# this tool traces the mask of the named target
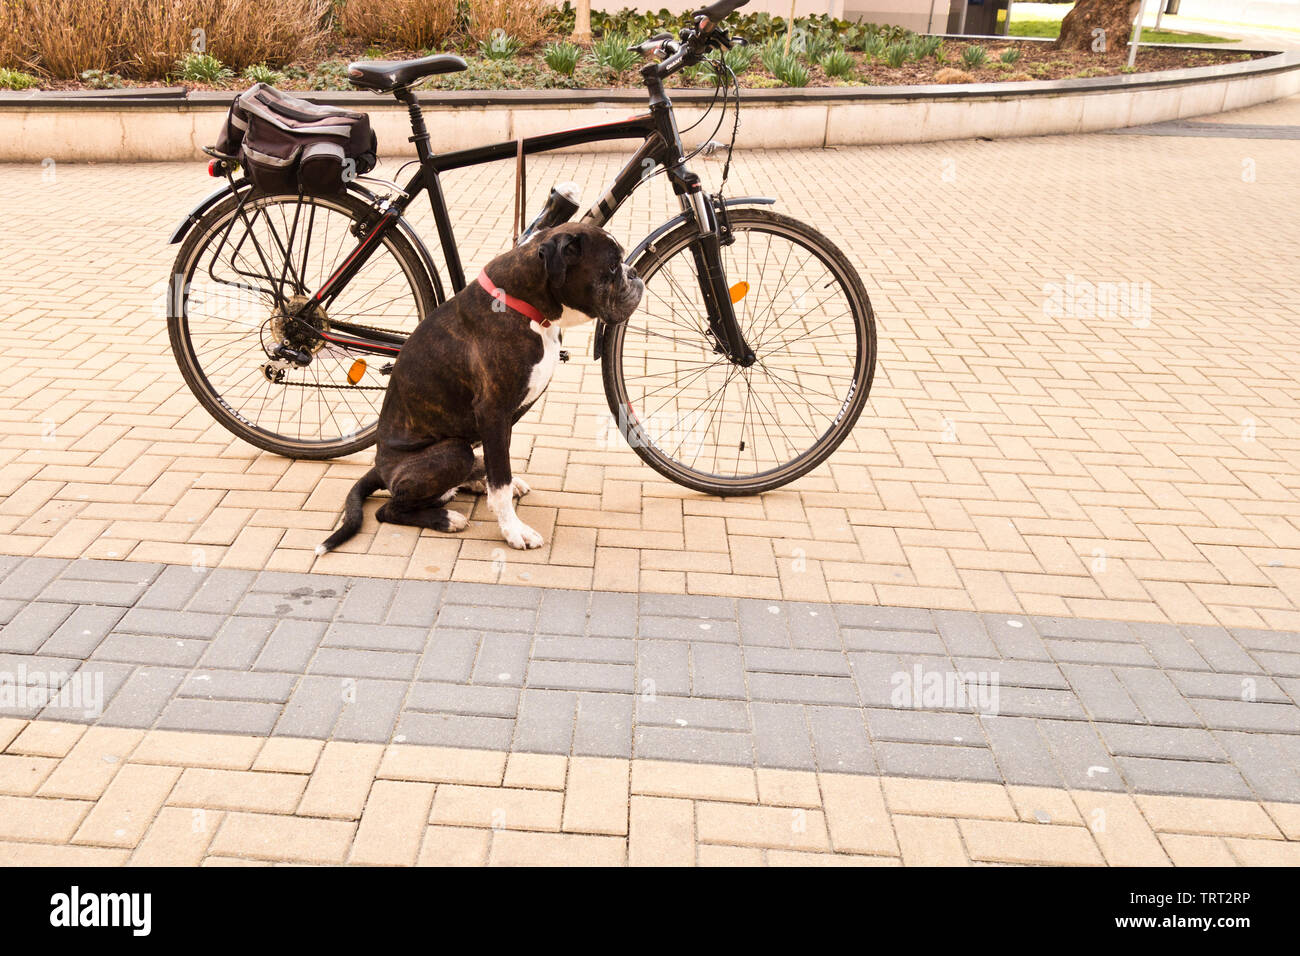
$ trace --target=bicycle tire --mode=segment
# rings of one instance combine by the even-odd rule
[[[201,405],[227,430],[258,448],[293,459],[325,460],[346,456],[371,446],[375,439],[377,420],[358,424],[358,428],[335,437],[309,440],[283,434],[253,422],[233,407],[210,380],[193,343],[187,311],[191,281],[210,242],[226,227],[239,206],[239,197],[233,195],[221,201],[201,217],[184,240],[172,270],[173,282],[182,277],[183,296],[168,296],[168,327],[171,347],[184,380]],[[387,249],[410,284],[415,316],[410,330],[433,311],[438,301],[421,257],[401,233],[393,229],[384,235],[380,245]],[[303,197],[304,201],[321,204],[349,216],[353,222],[364,222],[373,217],[373,207],[361,198],[347,193],[330,197]],[[297,194],[258,195],[247,201],[265,205],[300,202]],[[317,388],[341,388],[330,384]],[[178,298],[182,306],[175,308]]]
[[[637,315],[628,323],[606,328],[602,352],[602,378],[609,408],[636,454],[656,472],[674,482],[702,493],[724,497],[760,494],[791,483],[821,465],[848,437],[866,405],[874,375],[876,356],[875,316],[859,275],[842,251],[815,228],[786,216],[766,210],[733,207],[728,213],[733,236],[756,231],[781,235],[815,254],[839,283],[852,309],[857,341],[853,379],[842,404],[827,430],[807,449],[793,459],[748,475],[726,476],[698,471],[673,458],[642,432],[643,420],[637,420],[637,433],[630,437],[620,417],[633,409],[627,385],[624,348],[630,328],[637,322]],[[655,276],[678,254],[689,258],[689,246],[699,232],[693,223],[685,223],[650,245],[632,265],[646,282],[648,294]]]

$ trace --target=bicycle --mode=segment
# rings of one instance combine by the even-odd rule
[[[641,307],[627,324],[595,327],[593,341],[609,408],[625,441],[658,473],[693,490],[719,496],[757,494],[790,483],[822,463],[848,436],[867,401],[875,366],[875,317],[861,279],[844,254],[815,228],[759,206],[775,204],[774,198],[709,196],[687,164],[703,147],[686,154],[664,81],[681,70],[709,59],[719,79],[707,116],[722,95],[719,130],[734,86],[736,119],[722,177],[724,187],[739,124],[739,85],[720,55],[743,38],[729,36],[720,21],[748,0],[717,0],[675,37],[662,33],[632,48],[653,59],[641,69],[650,111],[621,121],[436,154],[413,85],[429,76],[466,69],[463,59],[443,54],[402,62],[358,62],[348,68],[354,86],[392,95],[408,109],[419,168],[405,184],[358,175],[341,195],[260,194],[247,178],[235,179],[232,157],[215,157],[208,170],[229,182],[195,207],[169,240],[181,244],[168,293],[168,334],[184,379],[204,407],[228,430],[259,448],[296,459],[333,459],[372,444],[385,378],[407,335],[447,297],[432,257],[402,213],[427,190],[451,288],[459,291],[467,284],[439,176],[451,170],[615,138],[642,142],[583,220],[603,227],[648,175],[666,174],[682,210],[628,252],[627,260],[647,284]],[[519,241],[553,222],[545,211]],[[210,315],[210,304],[231,313]]]

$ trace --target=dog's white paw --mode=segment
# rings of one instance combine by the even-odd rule
[[[502,529],[506,541],[513,548],[520,550],[527,550],[541,548],[544,542],[542,536],[533,529],[520,521],[517,521],[513,526]]]
[[[513,487],[512,489],[514,497],[521,498],[530,493],[531,488],[522,478],[516,477],[513,480]]]
[[[448,519],[450,526],[448,531],[453,533],[464,530],[468,525],[468,520],[465,515],[457,511],[448,509]]]

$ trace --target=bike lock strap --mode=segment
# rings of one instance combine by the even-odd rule
[[[750,0],[717,0],[719,1],[698,11],[712,22],[716,23],[738,8],[747,4]]]

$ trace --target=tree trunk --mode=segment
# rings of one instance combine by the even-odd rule
[[[571,38],[573,42],[588,46],[592,42],[591,29],[591,5],[590,0],[578,0],[575,11],[575,28]]]
[[[1138,13],[1141,0],[1080,0],[1063,19],[1058,39],[1053,45],[1055,49],[1112,53],[1124,51],[1130,39],[1134,21]],[[1104,48],[1100,45],[1098,36],[1093,33],[1099,29],[1104,31]]]

